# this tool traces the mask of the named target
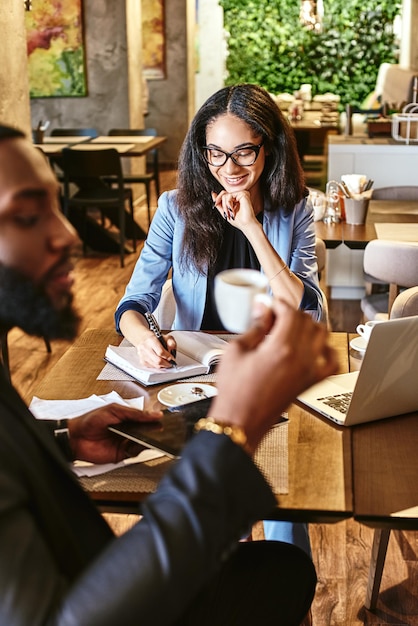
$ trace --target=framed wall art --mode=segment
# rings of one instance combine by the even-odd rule
[[[85,61],[85,52],[83,28],[83,13],[82,0],[38,0],[32,3],[32,10],[25,13],[25,19],[27,39],[28,65],[30,94],[31,98],[50,97],[78,97],[87,95],[87,85]]]
[[[148,80],[162,79],[166,77],[165,56],[165,19],[164,0],[142,0],[142,34],[143,56],[142,60],[144,77]]]

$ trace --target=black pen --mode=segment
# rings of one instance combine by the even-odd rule
[[[153,314],[149,312],[145,312],[145,317],[149,325],[150,330],[152,331],[159,341],[165,350],[169,351],[167,344],[161,332],[161,330],[157,321]],[[169,360],[174,366],[178,366],[176,362],[173,358]]]

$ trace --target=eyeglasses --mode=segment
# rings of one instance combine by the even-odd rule
[[[254,164],[258,157],[260,150],[263,145],[262,141],[259,145],[252,145],[241,148],[229,153],[217,148],[211,148],[203,145],[203,155],[208,164],[217,167],[223,166],[229,158],[237,165],[246,167]]]

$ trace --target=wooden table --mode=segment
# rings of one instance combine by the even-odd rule
[[[331,427],[322,420],[315,417],[297,405],[292,405],[289,410],[289,494],[277,496],[278,503],[277,518],[321,522],[333,522],[352,516],[352,491],[350,457],[350,432],[346,429]],[[113,330],[101,329],[86,330],[51,370],[34,392],[36,396],[47,399],[74,399],[88,396],[93,393],[104,394],[114,389],[123,397],[144,396],[146,407],[163,408],[156,397],[161,385],[145,388],[133,382],[121,381],[101,381],[95,380],[104,366],[103,356],[108,343],[118,343],[121,339]],[[101,475],[99,491],[95,487],[89,492],[99,505],[110,510],[117,504],[118,509],[137,510],[136,503],[148,494],[137,490],[133,481],[131,491],[119,494],[112,489],[106,490],[106,475]],[[342,368],[347,368],[347,334],[333,334],[332,341],[339,353]],[[98,479],[82,479],[83,485],[89,490]],[[136,465],[136,471],[141,472],[141,465]]]
[[[410,477],[418,475],[418,455],[412,452],[418,448],[418,413],[408,416],[393,418],[351,428],[340,427],[295,403],[289,409],[289,494],[277,495],[278,505],[277,518],[322,522],[343,519],[351,516],[375,526],[389,526],[393,528],[418,528],[418,483]],[[147,408],[163,408],[156,396],[163,385],[147,387],[128,381],[96,380],[104,365],[103,357],[108,343],[118,344],[122,338],[112,329],[87,329],[50,371],[33,393],[39,397],[47,399],[75,399],[95,394],[105,394],[115,389],[123,397],[143,396]],[[337,350],[342,372],[353,368],[353,358],[349,356],[349,336],[345,333],[331,333],[331,343]],[[398,511],[412,509],[406,513],[400,515]],[[360,362],[356,359],[354,367],[358,367]],[[354,471],[354,482],[352,478],[352,462]],[[355,505],[352,500],[353,491]]]
[[[104,149],[113,148],[117,150],[122,157],[140,157],[144,156],[150,151],[158,148],[167,141],[167,137],[163,136],[159,137],[145,136],[100,136],[96,138],[82,137],[71,137],[61,137],[45,138],[43,144],[35,144],[35,147],[39,148],[49,157],[59,157],[63,149],[70,147],[74,149]]]
[[[370,240],[378,238],[376,231],[375,224],[382,223],[390,223],[394,224],[405,223],[418,223],[418,201],[384,200],[375,200],[371,199],[365,225],[351,225],[343,222],[343,241],[350,249],[364,249],[367,244]]]
[[[351,517],[376,529],[374,539],[365,606],[370,609],[376,606],[390,529],[418,529],[418,412],[350,428],[340,427],[295,403],[289,408],[288,465],[289,490],[287,494],[277,495],[277,508],[271,519],[302,521],[313,523],[335,522]],[[108,393],[114,389],[126,398],[144,395],[145,407],[162,408],[157,398],[158,386],[145,388],[133,382],[119,381],[98,381],[97,377],[103,367],[103,356],[108,343],[119,343],[121,338],[111,329],[90,329],[85,331],[50,371],[34,392],[36,396],[46,399],[75,399],[91,395]],[[119,493],[110,487],[112,471],[97,478],[80,479],[82,483],[99,506],[110,511],[137,512],[137,504],[150,492],[139,491],[135,484],[135,471],[139,480],[144,471],[154,481],[168,469],[172,461],[164,460],[156,463],[136,465],[130,490]],[[341,371],[361,368],[361,362],[349,348],[350,336],[344,333],[331,333],[331,342],[338,353]],[[99,484],[99,489],[89,487]]]
[[[369,241],[377,238],[375,225],[380,223],[401,224],[418,224],[418,201],[412,201],[372,200],[371,199],[365,225],[353,225],[342,222],[335,224],[325,224],[321,221],[315,223],[315,231],[317,236],[323,239],[328,250],[327,261],[326,281],[331,291],[331,297],[360,299],[364,294],[363,261],[364,249]]]

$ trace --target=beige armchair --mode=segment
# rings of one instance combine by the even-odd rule
[[[396,298],[391,309],[390,315],[390,319],[394,319],[404,317],[414,316],[418,315],[418,286],[412,287],[401,292]]]
[[[388,292],[367,295],[361,299],[361,308],[365,320],[382,319],[388,319],[395,299],[400,293],[402,288],[406,288],[418,286],[418,245],[406,242],[383,240],[372,240],[366,245],[363,262],[363,269],[368,278],[377,279],[389,285]]]

